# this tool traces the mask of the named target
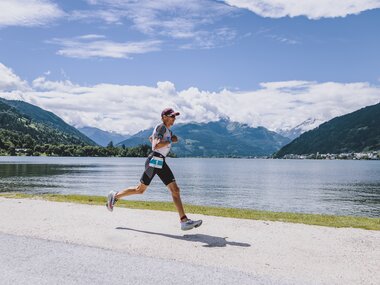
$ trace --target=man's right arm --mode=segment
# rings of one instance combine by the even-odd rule
[[[172,142],[166,141],[162,141],[159,139],[158,138],[158,143],[154,144],[153,149],[154,150],[161,148],[170,144]]]

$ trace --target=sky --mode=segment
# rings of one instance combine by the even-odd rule
[[[0,0],[0,97],[25,101],[55,113],[68,123],[77,127],[89,126],[125,134],[132,134],[160,123],[160,111],[166,107],[172,107],[182,113],[176,123],[215,121],[226,117],[253,127],[262,126],[274,131],[290,129],[309,119],[314,119],[319,123],[380,102],[380,0],[228,0],[222,1],[190,0]]]

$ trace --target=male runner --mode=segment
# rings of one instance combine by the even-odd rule
[[[136,194],[143,194],[146,190],[156,173],[171,192],[173,200],[180,217],[181,229],[184,230],[189,230],[198,227],[202,224],[202,220],[195,221],[188,219],[184,211],[180,195],[180,191],[173,174],[166,161],[166,157],[170,151],[172,143],[176,143],[178,140],[177,136],[173,135],[170,127],[174,124],[176,117],[181,114],[170,108],[167,108],[162,111],[161,115],[162,123],[156,126],[150,139],[152,143],[152,152],[148,157],[145,163],[145,170],[140,180],[140,183],[135,187],[130,187],[124,190],[117,192],[112,191],[109,193],[106,205],[109,211],[113,211],[114,204],[123,197]]]

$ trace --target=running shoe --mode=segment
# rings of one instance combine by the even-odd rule
[[[113,191],[111,191],[108,195],[107,200],[107,202],[106,206],[108,210],[112,212],[114,207],[114,205],[117,201],[117,198],[116,200],[115,196],[117,192]]]
[[[196,228],[200,226],[201,226],[202,222],[202,220],[192,221],[194,220],[188,219],[187,221],[181,222],[181,230],[185,230],[183,231],[194,229],[192,228]]]

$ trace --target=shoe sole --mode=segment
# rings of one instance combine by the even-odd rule
[[[113,207],[111,207],[111,204],[110,206],[112,199],[113,193],[109,193],[111,194],[108,194],[106,206],[109,211],[111,212],[113,211]]]
[[[113,209],[109,207],[108,203],[105,204],[105,205],[107,209],[111,212],[113,211]]]

